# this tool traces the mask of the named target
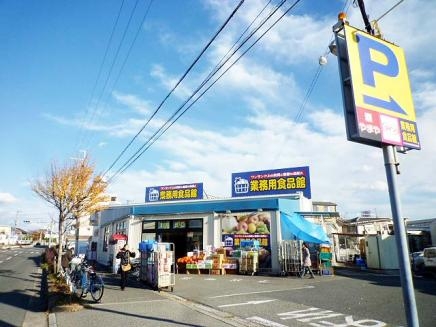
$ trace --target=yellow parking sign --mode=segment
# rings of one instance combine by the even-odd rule
[[[345,38],[349,64],[349,68],[356,120],[359,142],[366,143],[362,140],[368,139],[372,142],[380,142],[380,144],[389,144],[418,149],[420,148],[416,123],[416,118],[406,62],[403,49],[393,44],[345,24]]]

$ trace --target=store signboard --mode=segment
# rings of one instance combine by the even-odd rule
[[[146,187],[145,202],[154,202],[186,200],[197,200],[203,198],[203,183],[191,183],[193,184],[188,184],[160,186]]]
[[[250,212],[222,214],[218,215],[221,219],[222,241],[226,248],[230,248],[234,250],[243,249],[245,243],[250,243],[251,240],[258,244],[259,258],[259,268],[271,268],[271,240],[270,236],[271,216],[271,212],[255,212]]]
[[[303,167],[287,168],[272,170],[232,173],[232,197],[260,196],[267,195],[290,194],[294,194],[297,192],[302,192],[305,197],[309,199],[311,198],[309,167],[305,166]]]
[[[410,85],[407,66],[403,49],[391,43],[348,25],[344,25],[344,35],[336,34],[336,41],[338,48],[338,56],[342,87],[347,134],[347,138],[352,141],[378,147],[385,145],[392,145],[410,149],[421,149],[416,121],[416,117]]]

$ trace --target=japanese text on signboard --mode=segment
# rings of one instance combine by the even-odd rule
[[[193,183],[195,184],[174,185],[164,186],[146,187],[146,202],[170,201],[179,200],[186,200],[201,199],[203,195],[203,183]]]
[[[231,174],[233,183],[232,192],[232,197],[243,196],[261,195],[272,194],[291,194],[299,191],[303,192],[304,196],[311,199],[309,172],[309,167],[301,167],[297,168],[290,168],[267,171],[247,172]]]
[[[336,33],[336,41],[339,50],[338,55],[342,86],[347,132],[347,136],[349,140],[374,146],[393,145],[413,149],[421,149],[416,122],[416,117],[410,85],[405,57],[403,49],[385,40],[375,37],[348,25],[344,25],[344,34]]]

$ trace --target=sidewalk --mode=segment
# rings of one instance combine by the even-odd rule
[[[198,327],[202,326],[215,327],[233,326],[237,327],[258,326],[243,319],[181,297],[169,291],[163,290],[159,292],[153,290],[142,282],[130,279],[125,290],[121,292],[119,275],[99,272],[103,277],[105,284],[104,294],[100,303],[95,303],[90,295],[83,299],[80,305],[52,307],[48,317],[48,327],[106,326],[105,327],[124,325],[133,326],[189,326]]]

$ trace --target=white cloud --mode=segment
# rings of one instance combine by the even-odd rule
[[[335,97],[340,98],[340,84],[335,93],[310,98],[306,105],[305,122],[295,121],[294,116],[304,96],[304,87],[311,78],[308,63],[316,63],[318,56],[324,52],[332,36],[331,27],[336,22],[336,16],[318,17],[308,15],[288,15],[217,83],[202,105],[215,115],[209,116],[196,111],[194,125],[189,119],[177,121],[152,148],[159,158],[146,153],[139,169],[136,163],[110,185],[110,191],[124,201],[144,202],[145,186],[203,182],[207,194],[225,197],[230,196],[230,177],[232,172],[303,166],[310,166],[313,199],[338,203],[341,213],[350,216],[364,210],[375,210],[381,216],[391,216],[384,162],[381,149],[347,141],[343,114],[326,102]],[[401,197],[404,217],[427,218],[436,216],[431,200],[436,194],[433,164],[436,160],[434,132],[436,128],[436,83],[430,59],[436,56],[428,31],[432,31],[432,19],[420,19],[436,14],[434,3],[421,1],[403,3],[379,23],[389,40],[393,35],[404,48],[412,63],[411,78],[422,150],[399,156],[401,174],[396,176]],[[132,93],[117,92],[112,95],[124,109],[111,111],[110,118],[84,127],[101,132],[109,137],[130,139],[144,124],[146,115],[151,113],[157,100]],[[211,68],[224,55],[234,39],[253,18],[265,2],[251,1],[245,3],[237,24],[232,24],[207,56]],[[167,91],[174,86],[180,76],[171,70],[172,65],[160,63],[159,59],[148,74]],[[230,1],[213,0],[204,4],[219,23],[227,17],[235,4]],[[175,95],[180,99],[185,99],[208,71],[202,65],[202,73],[192,72]],[[367,8],[373,18],[385,11],[398,1],[367,1]],[[176,107],[172,106],[151,121],[142,138],[149,136],[161,125]],[[174,46],[178,52],[186,54],[188,49],[197,53],[199,40],[184,42],[169,42],[166,46]],[[361,15],[358,9],[352,8],[349,20],[362,27]],[[212,130],[210,126],[224,119],[229,119],[227,127]],[[60,123],[79,125],[79,121],[50,116]],[[165,39],[177,40],[170,30],[166,30]],[[319,84],[315,87],[322,93],[326,85]],[[337,70],[336,60],[331,60],[332,70]],[[228,102],[231,108],[223,113]],[[344,3],[337,1],[339,7]]]
[[[3,192],[0,192],[0,204],[9,204],[17,201],[17,200],[12,194]]]
[[[151,106],[148,101],[145,101],[137,96],[130,94],[124,94],[120,92],[114,91],[112,95],[113,95],[114,99],[128,108],[133,109],[138,113],[144,115],[149,114],[151,110]]]

